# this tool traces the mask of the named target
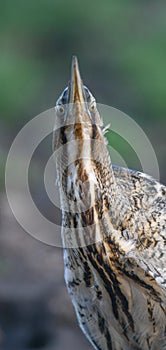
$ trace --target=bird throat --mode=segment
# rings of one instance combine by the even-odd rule
[[[86,245],[102,239],[100,229],[101,220],[104,220],[106,215],[114,206],[114,202],[116,198],[116,186],[110,158],[106,144],[106,140],[99,125],[87,123],[76,123],[69,125],[65,125],[58,130],[59,134],[58,139],[61,146],[58,153],[57,162],[57,174],[62,212],[62,219],[64,244],[72,246],[79,245]]]

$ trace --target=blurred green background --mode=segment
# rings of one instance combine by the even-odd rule
[[[70,75],[71,58],[74,53],[78,56],[85,84],[91,89],[99,102],[115,107],[123,111],[136,120],[148,135],[156,151],[160,166],[162,182],[165,182],[165,166],[164,161],[166,114],[166,71],[165,67],[166,57],[166,3],[162,1],[139,1],[135,0],[101,1],[96,0],[95,3],[85,0],[84,2],[72,1],[43,0],[33,1],[7,0],[0,3],[0,72],[1,82],[0,87],[1,167],[2,168],[8,147],[16,132],[31,118],[54,105],[57,98],[68,82]]]
[[[10,313],[14,287],[8,281],[14,275],[18,277],[18,287],[24,275],[25,281],[30,275],[30,285],[44,278],[46,287],[52,281],[51,288],[56,289],[54,279],[56,275],[54,268],[55,250],[51,248],[47,248],[27,237],[23,239],[24,234],[16,223],[7,205],[4,193],[4,167],[7,154],[12,141],[22,126],[33,117],[43,111],[54,106],[57,98],[68,82],[70,75],[71,56],[77,54],[79,60],[84,83],[90,88],[98,102],[118,108],[133,118],[145,131],[155,150],[160,168],[161,182],[166,183],[165,149],[166,145],[165,135],[166,125],[166,2],[153,0],[118,0],[88,1],[40,0],[34,1],[6,0],[0,2],[0,172],[1,206],[1,248],[0,273],[5,287],[0,288],[1,307],[8,316],[8,320],[1,318],[2,328],[2,349],[25,349],[21,340],[26,329],[21,331],[19,326],[12,330],[12,325],[16,321]],[[32,342],[27,343],[27,349],[37,348],[50,349],[46,342],[37,341],[34,337]],[[74,335],[77,328],[79,349],[88,349],[88,343],[84,343],[84,339],[79,331],[74,320]],[[46,263],[49,255],[49,268],[44,268],[44,272],[35,264],[39,253],[42,264]],[[64,307],[61,318],[57,320],[57,310],[54,314],[54,322],[62,322],[63,328],[66,321]],[[26,260],[25,255],[28,248],[31,256],[35,244],[35,251],[34,258]],[[112,136],[113,145],[118,148],[119,140]],[[74,340],[71,332],[66,338],[68,342]],[[65,344],[53,346],[53,349],[65,348]],[[7,295],[6,290],[10,291],[7,301],[1,297]],[[62,269],[59,285],[63,284],[63,274]],[[22,263],[22,269],[19,273],[18,264]],[[48,305],[48,300],[44,303],[41,296],[41,304]],[[15,232],[14,238],[11,241],[11,232]],[[34,269],[37,275],[38,279],[34,279]],[[29,240],[25,248],[24,239]],[[62,263],[60,251],[58,260]],[[44,149],[40,155],[45,156]],[[130,152],[126,146],[126,152]],[[111,133],[109,139],[111,144]],[[23,315],[27,314],[25,309]],[[64,298],[68,298],[66,293]]]

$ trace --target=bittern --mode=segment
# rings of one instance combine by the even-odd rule
[[[60,126],[55,128],[53,145],[58,154],[56,160],[57,174],[62,212],[62,236],[64,255],[65,279],[76,313],[80,327],[95,349],[102,350],[166,350],[166,300],[165,296],[166,276],[165,252],[166,232],[166,188],[146,174],[124,168],[112,166],[105,136],[105,130],[102,119],[98,112],[95,100],[88,88],[82,84],[77,60],[75,56],[72,61],[71,78],[70,83],[58,100],[55,109],[57,122]]]

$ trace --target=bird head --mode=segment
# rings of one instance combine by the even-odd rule
[[[110,163],[110,161],[106,146],[106,141],[103,130],[103,122],[98,111],[95,98],[89,90],[83,83],[80,74],[77,58],[74,56],[72,60],[71,77],[69,84],[60,96],[57,101],[55,109],[57,125],[54,134],[54,139],[53,144],[54,150],[60,149],[56,158],[58,176],[59,180],[59,186],[62,189],[61,194],[63,205],[61,206],[67,205],[71,210],[72,203],[77,203],[77,209],[82,211],[93,206],[96,198],[96,192],[99,187],[99,182],[102,184],[103,179],[99,179],[99,172],[104,166]]]

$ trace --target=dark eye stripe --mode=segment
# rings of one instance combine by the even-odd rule
[[[62,95],[62,99],[60,100],[62,100],[62,104],[66,104],[68,101],[68,87],[66,88],[65,89]]]
[[[90,103],[91,97],[89,90],[85,85],[84,88],[85,93],[86,97],[88,103],[89,101]]]
[[[67,104],[68,102],[68,94],[69,90],[67,86],[58,100],[57,103],[60,104]],[[91,101],[91,95],[88,88],[85,86],[84,85],[84,90],[86,98],[88,103]]]

